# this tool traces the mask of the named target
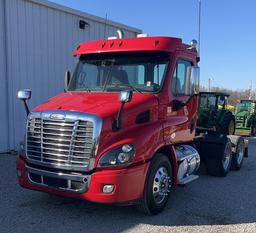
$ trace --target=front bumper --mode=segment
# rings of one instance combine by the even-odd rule
[[[121,203],[130,202],[138,199],[142,197],[144,188],[145,179],[149,164],[147,163],[132,167],[120,169],[105,170],[97,171],[89,175],[72,174],[68,174],[52,172],[46,172],[39,168],[35,168],[30,166],[18,155],[16,162],[19,183],[22,187],[30,189],[49,193],[69,197],[87,200],[89,201],[103,203]],[[67,186],[64,185],[57,188],[52,187],[50,182],[42,182],[42,184],[38,184],[41,180],[29,177],[29,173],[37,174],[39,176],[50,176],[54,178],[59,178],[64,177],[72,182],[73,181],[77,181],[79,182],[84,181],[84,185],[80,186],[72,185],[69,181]],[[103,185],[114,185],[114,189],[113,192],[109,194],[103,193]],[[75,187],[75,189],[71,188]]]

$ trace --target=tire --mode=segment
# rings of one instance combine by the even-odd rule
[[[206,169],[208,174],[212,176],[223,177],[225,177],[228,173],[230,169],[232,160],[232,145],[230,140],[228,139],[226,143],[225,147],[221,156],[220,155],[218,159],[210,159],[206,158],[205,161]]]
[[[144,188],[144,193],[142,199],[138,201],[137,205],[137,209],[142,212],[148,215],[155,215],[161,212],[164,208],[169,198],[171,188],[172,176],[172,171],[171,164],[167,156],[161,153],[157,153],[154,157],[151,162],[148,170]],[[164,195],[159,194],[160,189],[162,189]]]
[[[232,113],[232,112],[227,111],[224,116],[223,120],[220,122],[219,123],[219,127],[218,127],[220,132],[226,135],[234,135],[235,133],[235,127],[236,129],[235,122],[235,118],[233,114]]]
[[[241,137],[240,137],[237,142],[236,149],[237,150],[233,153],[232,157],[231,170],[240,170],[242,166],[245,154],[245,146],[244,139]]]

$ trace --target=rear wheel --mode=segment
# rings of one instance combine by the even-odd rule
[[[227,140],[225,147],[225,148],[222,155],[215,159],[207,159],[207,157],[205,161],[207,172],[208,174],[214,176],[223,177],[227,175],[230,169],[232,158],[232,148],[231,141],[229,140]]]
[[[172,171],[170,162],[168,158],[164,154],[158,153],[152,160],[148,171],[146,181],[145,180],[144,193],[143,197],[137,204],[137,208],[141,211],[149,215],[159,214],[164,208],[168,200],[170,194],[172,178]]]
[[[240,170],[240,169],[242,166],[245,154],[245,145],[244,141],[242,137],[240,137],[237,142],[236,149],[237,150],[233,153],[232,160],[231,169],[234,170]]]
[[[219,123],[219,131],[221,131],[221,133],[228,135],[234,135],[235,133],[235,119],[234,115],[230,112],[229,111],[225,113],[223,114],[225,114],[222,121],[220,122]]]

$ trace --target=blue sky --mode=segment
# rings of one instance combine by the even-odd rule
[[[201,60],[200,64],[201,70],[201,84],[208,87],[208,78],[213,79],[212,85],[222,87],[234,89],[247,89],[252,79],[254,88],[256,88],[256,0],[202,0]],[[109,19],[142,29],[146,33],[150,35],[162,35],[173,36],[182,38],[184,42],[189,43],[191,39],[197,38],[198,32],[198,0],[160,0],[156,1],[146,0],[121,0],[123,1],[111,0],[106,1],[100,0],[51,0],[54,2],[87,12],[104,18],[107,12]]]

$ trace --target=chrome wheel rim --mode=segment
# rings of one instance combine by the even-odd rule
[[[223,167],[225,171],[228,170],[231,158],[232,151],[230,147],[228,145],[225,149],[224,156],[222,163],[223,163]]]
[[[240,166],[240,162],[241,163],[244,156],[244,148],[242,144],[240,144],[238,148],[237,158],[237,162]]]
[[[171,178],[170,178],[167,170],[165,167],[161,166],[157,171],[154,177],[153,190],[153,196],[156,203],[159,204],[163,203],[169,194],[171,186]]]

